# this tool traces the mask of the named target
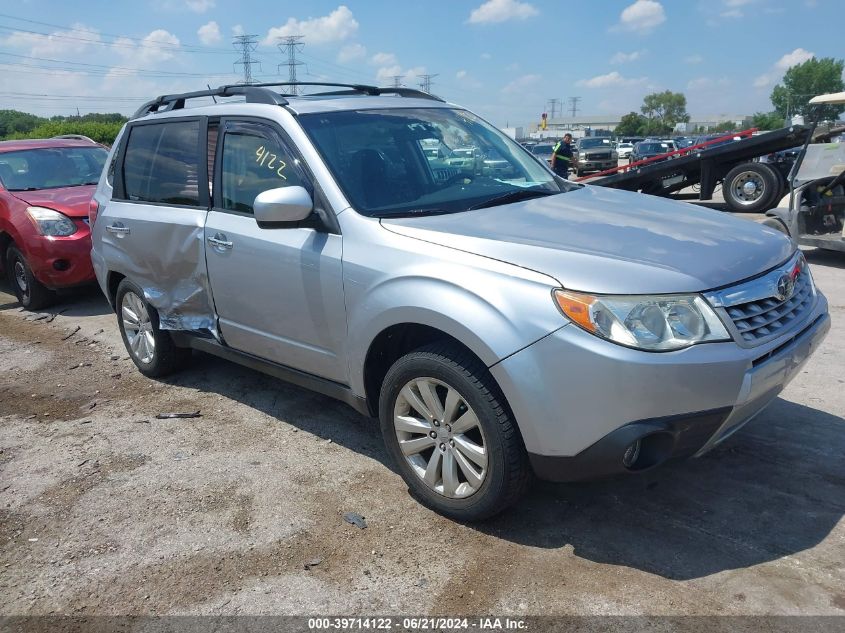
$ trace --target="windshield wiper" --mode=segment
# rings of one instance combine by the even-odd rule
[[[432,208],[430,209],[414,209],[397,212],[393,212],[373,213],[371,217],[382,218],[414,217],[449,214],[461,211],[460,209],[456,210],[452,210],[441,208]]]
[[[555,192],[533,190],[519,189],[486,200],[471,206],[466,210],[473,210],[508,204],[538,197],[542,197],[555,194]]]
[[[13,192],[18,192],[35,191],[40,190],[36,187],[29,187],[27,188],[22,188],[8,189],[8,191]]]

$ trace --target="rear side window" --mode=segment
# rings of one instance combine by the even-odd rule
[[[126,200],[183,205],[199,205],[199,145],[200,121],[177,121],[136,126],[131,129],[125,152],[124,167],[124,184]]]
[[[298,161],[286,145],[272,133],[259,126],[243,125],[225,133],[223,140],[221,174],[221,200],[223,209],[251,213],[256,195],[268,190],[283,187],[304,184]]]

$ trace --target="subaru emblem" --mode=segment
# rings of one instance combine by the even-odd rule
[[[781,301],[785,301],[791,298],[794,290],[795,282],[794,278],[787,274],[783,274],[778,280],[776,286],[776,298]]]

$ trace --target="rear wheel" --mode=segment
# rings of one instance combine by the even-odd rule
[[[383,437],[401,475],[416,498],[435,511],[458,520],[482,520],[500,512],[516,501],[524,490],[531,472],[521,437],[505,405],[503,396],[486,367],[468,352],[440,344],[420,349],[399,359],[387,373],[380,394],[380,418]]]
[[[26,310],[37,310],[46,307],[55,302],[56,294],[38,281],[34,276],[30,267],[20,250],[14,246],[10,246],[7,250],[6,259],[6,267],[8,279],[18,300]]]
[[[118,287],[116,295],[116,304],[119,329],[126,348],[135,364],[142,373],[149,377],[159,377],[173,373],[184,367],[190,359],[191,353],[189,349],[176,347],[167,331],[160,330],[158,312],[143,298],[143,292],[134,284],[124,278]]]
[[[758,163],[746,163],[735,167],[729,171],[723,180],[723,194],[727,205],[732,211],[739,212],[759,213],[768,209],[773,205],[780,190],[780,185],[771,169]]]

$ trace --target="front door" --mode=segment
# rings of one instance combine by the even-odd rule
[[[342,280],[342,236],[304,227],[259,227],[252,213],[255,196],[266,190],[293,185],[302,185],[314,196],[315,188],[302,166],[301,160],[280,132],[269,123],[239,120],[224,120],[219,127],[212,206],[205,225],[205,244],[208,274],[222,337],[229,346],[241,351],[345,384],[348,380],[345,353],[346,319]]]

